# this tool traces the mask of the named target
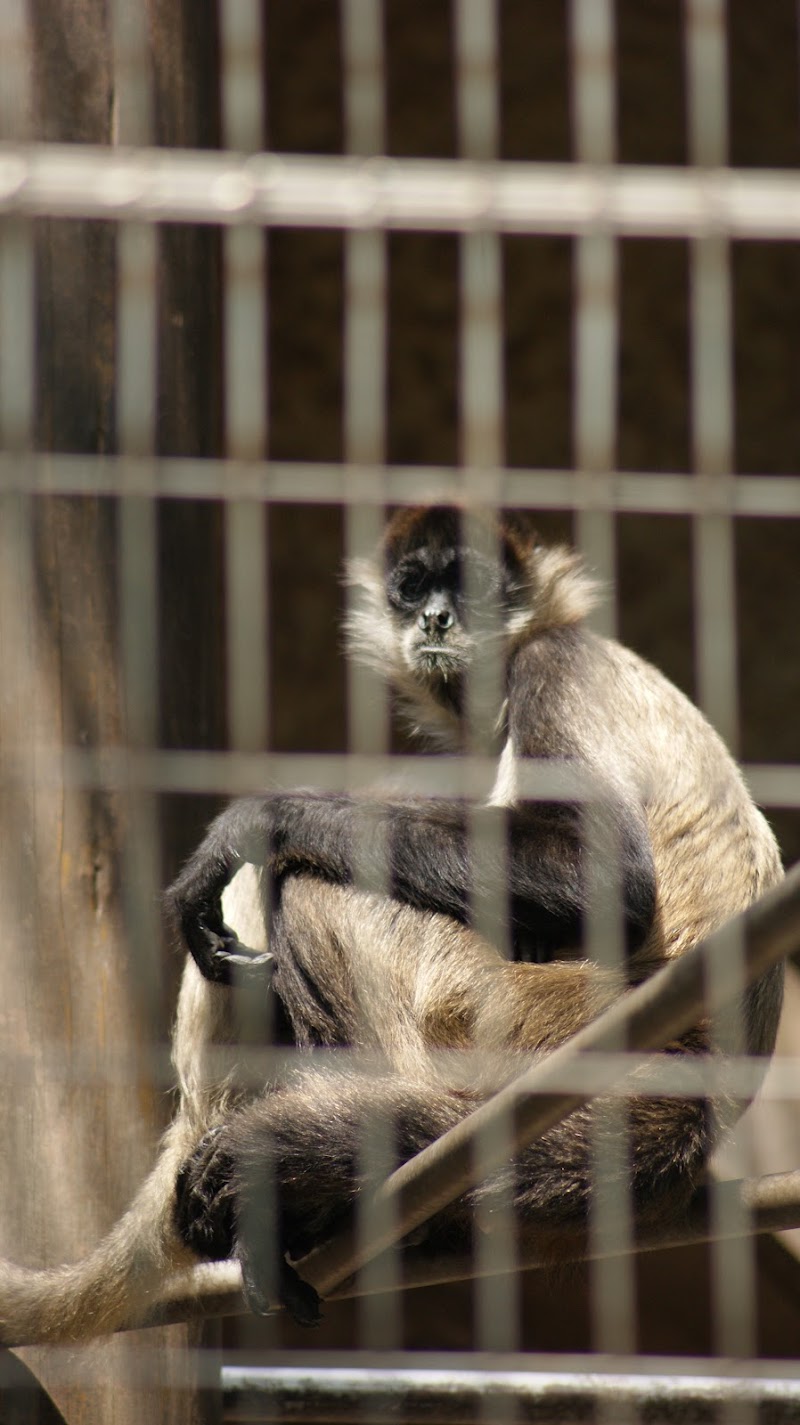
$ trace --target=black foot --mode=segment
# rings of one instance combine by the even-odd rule
[[[182,1240],[200,1256],[214,1260],[224,1260],[233,1255],[236,1235],[235,1218],[235,1199],[232,1185],[233,1161],[220,1144],[221,1126],[206,1134],[191,1157],[181,1166],[176,1182],[175,1221]]]
[[[279,1302],[298,1324],[305,1327],[316,1327],[322,1319],[321,1300],[314,1287],[303,1279],[292,1265],[282,1257],[277,1264],[277,1282],[274,1273],[274,1262],[269,1264],[273,1271],[266,1270],[262,1252],[249,1250],[241,1240],[237,1248],[241,1264],[245,1298],[251,1311],[259,1315],[266,1315],[275,1309],[277,1295]]]

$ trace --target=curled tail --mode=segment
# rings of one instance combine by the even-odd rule
[[[0,1259],[0,1342],[8,1346],[44,1343],[75,1342],[118,1329],[123,1323],[139,1321],[158,1300],[163,1282],[169,1274],[193,1264],[197,1259],[179,1239],[174,1223],[174,1184],[178,1166],[195,1141],[180,1118],[172,1126],[159,1159],[131,1205],[100,1244],[82,1262],[50,1269],[28,1269]]]

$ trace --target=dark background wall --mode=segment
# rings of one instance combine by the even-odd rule
[[[280,232],[270,236],[270,450],[277,457],[336,460],[341,454],[342,241],[336,233]],[[687,246],[683,241],[622,242],[618,461],[623,470],[691,470]],[[274,740],[282,749],[344,747],[344,684],[332,633],[341,525],[337,511],[288,508],[273,513],[273,576],[278,617],[274,629]],[[392,462],[452,462],[458,457],[457,332],[457,244],[450,236],[395,234],[389,240],[390,302],[388,450]],[[571,460],[571,244],[563,239],[514,237],[504,242],[507,461],[516,466],[569,467]],[[800,445],[799,332],[800,250],[792,245],[743,242],[734,245],[736,470],[754,474],[792,474]],[[753,761],[798,761],[800,670],[795,652],[800,595],[800,522],[741,519],[736,537],[742,758]],[[792,0],[732,0],[729,7],[730,161],[745,166],[796,166],[799,154],[796,11]],[[337,7],[317,0],[273,0],[266,8],[267,138],[273,149],[335,153],[342,149],[342,106]],[[619,622],[622,636],[693,694],[694,666],[690,523],[676,516],[619,517]],[[502,156],[511,159],[565,160],[571,157],[566,5],[560,0],[502,0],[501,17]],[[618,3],[618,152],[622,162],[683,164],[687,158],[681,5],[675,0]],[[386,27],[388,149],[394,155],[455,156],[456,146],[450,6],[439,0],[388,0]],[[787,862],[800,857],[800,821],[795,813],[773,814]],[[540,518],[544,532],[570,533],[568,512]]]

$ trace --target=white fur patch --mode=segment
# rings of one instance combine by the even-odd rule
[[[507,807],[515,804],[518,798],[518,789],[517,760],[512,738],[508,736],[499,759],[496,780],[488,800],[489,806]]]
[[[262,906],[261,889],[261,870],[248,863],[242,866],[224,890],[222,900],[223,919],[246,947],[260,953],[266,950],[266,934]]]

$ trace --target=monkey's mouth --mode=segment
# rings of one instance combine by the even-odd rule
[[[416,645],[411,655],[417,668],[429,675],[436,674],[444,678],[453,676],[462,671],[464,666],[464,655],[461,650],[441,643],[426,643]]]

